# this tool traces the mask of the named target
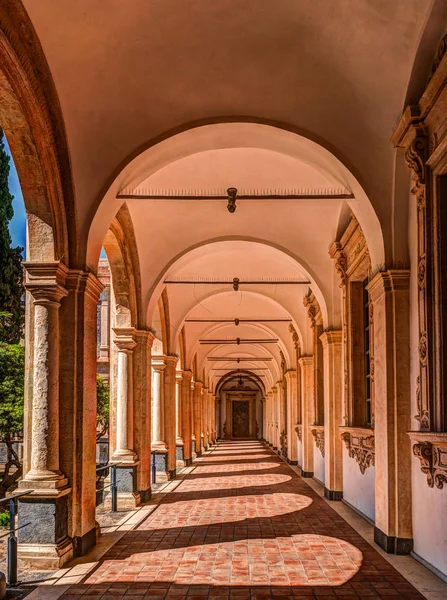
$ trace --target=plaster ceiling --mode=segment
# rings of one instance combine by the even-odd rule
[[[234,369],[234,357],[243,357],[244,368],[263,368],[264,379],[272,385],[279,375],[280,347],[292,367],[294,354],[287,322],[245,324],[185,323],[185,319],[226,318],[287,318],[296,326],[304,353],[310,350],[310,333],[302,299],[310,286],[320,302],[325,326],[340,327],[340,292],[329,250],[350,205],[365,233],[373,265],[382,264],[397,245],[392,230],[393,208],[393,150],[388,139],[403,105],[418,43],[432,0],[276,0],[190,0],[184,3],[172,0],[63,0],[23,0],[43,47],[61,103],[71,157],[81,247],[88,265],[95,268],[108,227],[125,200],[134,226],[140,267],[143,304],[148,324],[160,328],[157,304],[168,278],[195,280],[195,285],[168,285],[172,347],[184,326],[189,363],[196,353],[199,366],[215,383],[220,372],[208,356],[225,355],[218,368]],[[122,197],[157,193],[211,196],[224,193],[228,186],[236,186],[240,193],[290,193],[303,190],[309,195],[347,192],[350,200],[309,198],[300,200],[239,200],[234,215],[226,211],[226,200],[152,200]],[[199,344],[215,336],[224,339],[260,336],[278,339],[278,343],[241,346]],[[228,283],[200,284],[203,279],[226,281],[234,277],[263,280],[263,285],[244,286],[236,293]],[[267,279],[306,279],[307,285],[272,285]]]

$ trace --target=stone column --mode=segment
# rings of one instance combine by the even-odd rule
[[[297,394],[297,374],[296,370],[290,370],[285,373],[287,389],[287,438],[288,441],[287,446],[287,459],[290,465],[297,465],[297,445],[295,429],[297,422],[297,411],[298,407]]]
[[[411,427],[410,383],[409,379],[410,367],[409,306],[409,270],[390,270],[377,273],[368,286],[373,310],[374,402],[375,431],[375,542],[388,553],[407,554],[412,550],[411,480],[411,442],[407,432]]]
[[[279,447],[279,413],[280,407],[278,401],[278,387],[276,386],[272,388],[272,410],[273,420],[272,418],[273,425],[272,440],[273,448],[276,452]]]
[[[201,407],[202,399],[201,400],[202,394],[203,383],[198,381],[194,385],[194,393],[193,397],[194,411],[194,429],[196,445],[196,454],[199,458],[202,453],[202,405]]]
[[[164,423],[165,439],[168,449],[168,469],[170,479],[175,478],[176,474],[176,408],[175,404],[176,390],[176,365],[178,361],[178,356],[166,356],[165,359],[166,364],[164,384],[165,384],[164,407]]]
[[[31,494],[20,499],[19,526],[32,523],[19,531],[20,558],[26,562],[44,568],[58,568],[73,557],[73,544],[69,533],[67,516],[71,489],[67,478],[60,469],[59,411],[60,407],[59,390],[60,383],[59,362],[59,310],[61,300],[69,294],[65,286],[68,270],[62,263],[25,263],[26,273],[26,290],[30,292],[33,304],[33,340],[34,346],[32,372],[32,405],[29,431],[31,436],[29,463],[30,469],[19,483],[19,491],[30,490]]]
[[[139,463],[139,459],[134,449],[134,396],[133,351],[136,345],[134,337],[135,330],[131,328],[114,328],[114,343],[117,348],[117,386],[115,448],[111,458],[111,462],[119,463],[117,470],[117,483],[120,506],[133,507],[140,504],[140,498],[137,488],[137,467]]]
[[[134,445],[135,451],[139,458],[137,469],[136,488],[142,502],[148,501],[151,496],[151,441],[152,437],[151,424],[151,381],[152,377],[151,368],[151,350],[153,341],[155,337],[152,331],[146,330],[135,330],[134,335],[136,345],[133,351],[134,406],[133,420],[134,424]]]
[[[164,397],[165,392],[164,379],[164,374],[166,366],[165,360],[163,356],[152,357],[152,370],[153,374],[152,387],[152,442],[151,446],[153,458],[155,461],[157,482],[167,481],[169,477],[168,464],[168,448],[165,440]]]
[[[100,301],[100,338],[98,362],[98,372],[108,384],[110,375],[109,368],[110,370],[110,287],[106,286],[101,294]]]
[[[196,435],[195,422],[196,424],[195,417],[195,402],[194,397],[195,383],[191,380],[190,399],[191,423],[191,457],[193,461],[197,456],[197,448]]]
[[[203,444],[204,450],[207,450],[209,445],[209,422],[208,418],[209,408],[208,403],[209,405],[208,398],[208,388],[204,387],[202,391],[202,397],[201,401],[202,411],[202,434]]]
[[[183,439],[183,452],[185,465],[188,466],[192,463],[192,434],[191,425],[192,421],[191,414],[191,390],[192,372],[188,370],[182,371],[182,376],[180,393],[181,401],[180,403]]]
[[[342,441],[339,428],[343,425],[343,381],[342,358],[342,330],[330,330],[324,332],[320,337],[323,347],[324,389],[324,425],[325,447],[325,497],[331,500],[341,500],[343,496],[342,455]]]
[[[285,455],[286,449],[286,445],[287,441],[285,437],[286,435],[286,409],[284,399],[284,383],[282,380],[277,382],[277,394],[278,418],[278,426],[277,433],[278,439],[277,444],[279,453]]]
[[[272,435],[273,431],[272,424],[272,394],[271,389],[267,394],[267,426],[266,437],[267,443],[271,446],[273,445],[272,440]]]
[[[184,444],[183,421],[182,415],[183,411],[183,400],[181,391],[183,375],[182,371],[176,371],[175,403],[176,427],[176,467],[182,468],[185,466],[184,451]]]
[[[314,441],[311,432],[311,428],[315,423],[314,383],[314,374],[315,372],[313,356],[302,356],[298,361],[300,369],[301,381],[301,407],[302,437],[302,453],[301,476],[311,478],[314,473],[314,451],[313,453]]]

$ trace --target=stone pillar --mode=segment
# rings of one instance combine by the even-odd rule
[[[183,405],[183,400],[181,391],[183,375],[182,371],[176,371],[175,403],[176,427],[176,467],[181,468],[185,466],[184,451],[183,417],[182,416],[183,412],[182,403]]]
[[[151,496],[151,441],[152,437],[151,424],[151,381],[152,377],[151,368],[151,349],[155,335],[149,330],[135,330],[134,337],[136,344],[133,351],[134,411],[133,417],[134,427],[134,447],[138,458],[136,487],[142,503],[148,501]]]
[[[409,308],[409,270],[391,270],[377,273],[368,286],[373,310],[373,327],[375,446],[375,542],[388,553],[406,554],[412,551],[411,478],[411,442],[407,432],[411,427],[410,383],[409,379],[410,367]]]
[[[195,383],[191,380],[190,399],[191,426],[191,457],[193,461],[197,456],[197,450],[195,422],[195,402],[194,397]]]
[[[194,385],[193,406],[194,404],[194,428],[196,447],[196,453],[197,457],[200,457],[202,453],[202,405],[201,407],[202,399],[202,393],[203,383],[198,381]]]
[[[279,413],[280,407],[278,401],[278,387],[276,386],[272,388],[272,405],[273,423],[272,442],[274,451],[277,451],[279,447]]]
[[[311,478],[314,473],[314,441],[311,433],[311,429],[315,422],[314,385],[314,374],[315,372],[313,356],[302,356],[298,361],[300,370],[301,380],[301,411],[302,433],[302,447],[301,476]]]
[[[297,422],[297,411],[298,407],[297,392],[297,370],[288,370],[285,375],[287,388],[287,426],[286,430],[288,443],[287,444],[287,459],[290,465],[297,465],[297,445],[295,429]]]
[[[202,398],[201,402],[202,410],[202,429],[203,445],[205,450],[207,450],[209,446],[209,407],[208,388],[204,387],[202,391]]]
[[[272,421],[273,417],[272,410],[272,391],[270,390],[267,394],[267,404],[268,402],[267,419],[268,420],[267,427],[266,437],[267,443],[271,446],[273,446],[273,428]]]
[[[134,337],[135,330],[131,328],[114,328],[114,343],[117,348],[117,388],[115,446],[110,462],[119,463],[117,470],[117,483],[120,506],[133,507],[140,504],[140,497],[137,488],[137,467],[139,463],[139,459],[134,449],[134,394],[133,351],[136,345]]]
[[[343,496],[342,453],[342,441],[339,428],[343,425],[343,381],[342,358],[342,330],[330,330],[324,332],[320,337],[323,347],[324,389],[324,425],[325,447],[325,497],[331,500],[341,500]]]
[[[170,479],[175,478],[176,474],[176,408],[175,404],[176,390],[176,365],[178,361],[178,356],[165,356],[166,365],[164,382],[165,386],[164,403],[164,423],[165,439],[168,449],[168,469]]]
[[[98,361],[98,372],[108,384],[110,376],[110,295],[110,287],[106,286],[102,292],[100,298],[100,337]]]
[[[34,345],[32,373],[33,386],[30,430],[31,438],[29,462],[30,469],[19,483],[19,491],[30,490],[31,494],[19,500],[19,525],[32,524],[19,530],[20,558],[26,562],[44,568],[58,568],[73,557],[73,545],[68,526],[68,514],[71,489],[67,478],[60,469],[59,411],[60,407],[59,388],[60,384],[59,361],[59,310],[61,300],[69,294],[65,286],[68,270],[62,263],[25,263],[26,273],[26,289],[31,294],[33,305],[33,339]]]
[[[282,380],[277,382],[277,399],[276,397],[277,405],[278,422],[277,437],[277,442],[278,452],[283,455],[285,455],[286,449],[286,408],[284,400],[284,383]]]
[[[182,371],[182,376],[180,394],[181,401],[180,401],[183,441],[183,453],[185,465],[188,466],[192,463],[192,431],[191,426],[192,422],[191,411],[191,390],[192,372],[188,370]]]
[[[168,464],[168,447],[165,440],[164,397],[165,392],[164,379],[164,375],[166,364],[163,356],[152,357],[152,369],[153,373],[152,388],[152,445],[151,443],[152,454],[155,461],[157,482],[167,481],[169,477]]]

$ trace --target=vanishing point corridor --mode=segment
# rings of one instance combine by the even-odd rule
[[[290,598],[304,596],[310,598],[395,598],[414,599],[423,597],[302,479],[271,450],[260,441],[223,441],[196,463],[195,467],[172,492],[165,495],[156,508],[135,530],[127,532],[107,553],[81,584],[69,588],[63,596],[64,600],[87,599],[166,599]]]

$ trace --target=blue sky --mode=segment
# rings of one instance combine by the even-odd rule
[[[13,204],[14,212],[14,216],[9,225],[9,228],[12,240],[12,247],[20,246],[25,247],[26,241],[26,216],[23,198],[17,173],[10,151],[6,138],[4,140],[6,151],[11,158],[10,163],[9,186],[10,190],[14,197]]]

